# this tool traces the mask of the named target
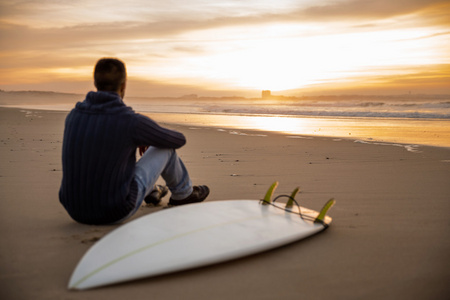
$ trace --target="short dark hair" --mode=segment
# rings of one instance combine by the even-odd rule
[[[126,71],[125,64],[121,61],[115,58],[101,58],[97,63],[94,70],[94,83],[98,91],[119,91],[120,87],[126,80]]]

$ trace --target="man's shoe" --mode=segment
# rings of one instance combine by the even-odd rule
[[[163,197],[166,196],[169,190],[167,186],[157,185],[156,185],[153,191],[148,195],[144,198],[145,203],[148,204],[158,205]]]
[[[210,191],[208,187],[204,185],[200,185],[202,186],[194,186],[191,195],[184,199],[180,200],[175,200],[171,198],[169,201],[168,205],[171,206],[176,206],[188,204],[201,202],[206,199],[209,194]]]

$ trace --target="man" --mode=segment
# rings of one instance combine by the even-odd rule
[[[98,92],[89,92],[83,102],[78,102],[73,110],[68,114],[65,125],[62,154],[63,177],[59,195],[60,201],[72,218],[80,223],[93,224],[108,224],[120,222],[132,216],[139,208],[143,201],[158,203],[169,188],[172,194],[168,205],[181,205],[203,201],[209,195],[209,188],[205,186],[192,186],[187,170],[175,150],[187,143],[183,133],[163,128],[146,116],[136,113],[123,102],[126,85],[126,71],[124,63],[119,60],[111,58],[103,58],[98,61],[94,70],[94,82]],[[165,180],[167,187],[155,186],[160,175]],[[136,163],[136,151],[138,147],[142,156]]]

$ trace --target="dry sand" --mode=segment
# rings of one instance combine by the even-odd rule
[[[295,138],[272,133],[240,132],[221,131],[211,128],[192,128],[173,125],[168,126],[181,131],[188,137],[188,144],[179,151],[189,170],[194,183],[209,185],[212,191],[208,201],[231,199],[260,199],[273,181],[278,180],[280,184],[277,193],[288,193],[299,184],[303,192],[297,197],[304,206],[318,210],[332,196],[338,201],[330,212],[334,224],[326,231],[308,239],[257,255],[213,266],[81,292],[68,291],[66,287],[71,273],[82,256],[96,240],[112,230],[117,226],[90,226],[78,224],[71,220],[60,204],[57,196],[61,177],[60,155],[65,112],[34,111],[0,108],[0,151],[1,155],[0,186],[1,195],[0,299],[280,299],[450,299],[450,148],[419,147],[415,153],[397,146],[362,144],[349,140]],[[161,207],[142,207],[136,217],[157,211]]]

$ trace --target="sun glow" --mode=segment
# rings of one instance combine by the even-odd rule
[[[189,43],[198,43],[207,51],[172,58],[169,65],[161,65],[160,73],[156,63],[152,69],[153,75],[158,71],[158,77],[187,83],[200,82],[207,86],[234,88],[255,89],[259,90],[268,89],[273,91],[293,89],[315,84],[340,81],[357,74],[368,74],[371,70],[378,75],[383,75],[380,71],[383,67],[395,65],[399,66],[432,64],[439,61],[439,55],[422,40],[415,40],[430,33],[425,31],[397,30],[357,33],[338,33],[331,35],[303,35],[294,34],[295,26],[279,26],[270,30],[267,38],[257,35],[256,39],[234,41],[232,46],[226,37],[235,33],[222,32],[220,40],[212,41],[208,33],[203,32]],[[289,32],[273,40],[273,36],[285,30]],[[177,74],[178,79],[174,78],[173,74]],[[265,31],[259,27],[258,31]]]
[[[296,118],[274,117],[252,117],[246,119],[247,124],[243,124],[243,127],[247,126],[250,129],[256,129],[266,131],[272,131],[293,134],[301,132],[304,134],[311,134],[309,126],[309,120],[304,118]]]

